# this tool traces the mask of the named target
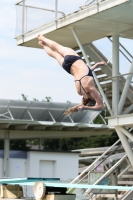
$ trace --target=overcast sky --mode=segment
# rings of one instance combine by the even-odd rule
[[[68,100],[72,102],[80,102],[81,98],[76,92],[73,77],[64,71],[58,64],[55,60],[47,56],[43,49],[36,49],[16,46],[15,34],[16,24],[16,11],[15,4],[19,0],[0,0],[0,73],[0,99],[22,99],[21,94],[25,94],[30,101],[34,98],[41,100],[48,96],[52,97],[52,100],[56,102],[65,102]],[[111,48],[103,40],[97,41],[97,46],[109,57],[111,53]],[[131,53],[133,53],[133,43],[128,40],[123,40],[123,42]],[[127,68],[126,62],[122,60],[123,65],[123,69]],[[84,1],[78,0],[78,4]],[[38,2],[42,3],[42,0],[38,0]],[[53,5],[54,1],[50,1]],[[67,13],[69,7],[67,5]]]

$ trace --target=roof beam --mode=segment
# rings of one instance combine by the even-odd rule
[[[57,131],[53,130],[55,131],[34,130],[36,131],[30,130],[10,130],[10,139],[22,139],[39,138],[75,138],[88,137],[98,135],[108,135],[112,134],[112,130],[108,130],[106,129],[98,133],[98,131],[96,130],[92,130],[94,131],[88,129],[88,131]],[[0,139],[4,139],[5,132],[4,130],[0,130]]]
[[[28,128],[29,124],[23,124],[21,125],[15,125],[14,128],[16,130],[24,130],[22,129],[26,130]]]

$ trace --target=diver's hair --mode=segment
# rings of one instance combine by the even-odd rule
[[[95,106],[96,102],[96,101],[89,98],[88,99],[84,99],[84,98],[83,96],[81,104],[74,106],[66,110],[64,113],[65,116],[68,116],[73,113],[78,112],[78,107],[83,105],[90,106]]]
[[[84,99],[84,96],[82,99],[82,105],[91,106],[95,106],[96,102],[96,101],[89,98],[88,99]]]

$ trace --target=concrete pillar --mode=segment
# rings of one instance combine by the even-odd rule
[[[3,176],[5,177],[9,177],[9,156],[10,142],[9,135],[9,131],[5,131],[4,146],[4,153],[3,168]]]

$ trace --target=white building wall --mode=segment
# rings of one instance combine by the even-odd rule
[[[9,167],[10,165],[9,170],[9,177],[13,178],[17,178],[21,177],[25,178],[23,177],[27,177],[27,159],[14,158],[10,158],[9,161]]]
[[[27,155],[27,177],[32,177],[51,178],[59,178],[62,180],[69,181],[75,178],[78,174],[78,153],[67,153],[47,152],[33,151],[29,151]],[[34,197],[33,188],[34,187],[28,186],[24,188],[24,192],[25,196],[32,198]]]
[[[53,178],[60,178],[66,180],[70,180],[75,178],[78,174],[78,153],[69,153],[47,152],[43,152],[29,151],[27,157],[27,176],[30,177],[39,177],[48,178],[46,177]]]

